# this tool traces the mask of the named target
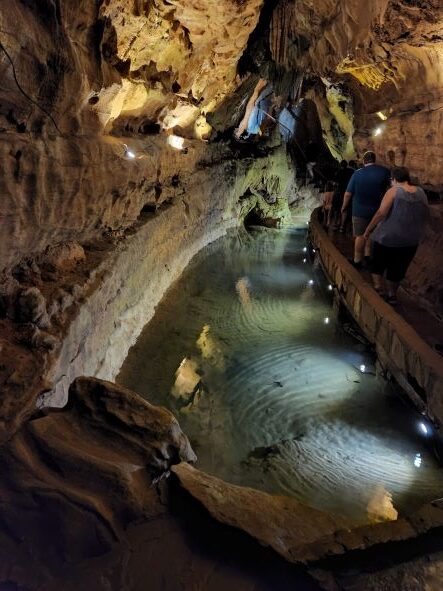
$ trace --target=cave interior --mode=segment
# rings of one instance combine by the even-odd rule
[[[303,226],[321,202],[321,193],[343,159],[359,163],[369,149],[385,167],[405,166],[427,195],[431,213],[426,235],[401,286],[412,311],[401,320],[414,326],[391,337],[387,358],[407,358],[395,379],[413,392],[413,403],[438,433],[443,420],[443,395],[434,376],[442,376],[443,304],[443,3],[437,0],[0,0],[0,148],[2,155],[0,215],[0,589],[26,591],[59,589],[217,591],[232,587],[246,591],[298,589],[436,591],[442,589],[443,490],[417,509],[398,515],[388,497],[381,492],[382,516],[355,527],[345,516],[322,511],[299,500],[232,483],[198,469],[198,449],[171,411],[156,405],[159,396],[138,392],[125,361],[151,326],[151,358],[141,358],[140,367],[149,366],[161,346],[154,337],[163,330],[162,302],[169,302],[172,317],[192,284],[198,296],[206,287],[183,273],[199,252],[236,231],[222,258],[218,250],[207,251],[220,267],[235,263],[239,243],[250,244],[249,227],[286,228],[295,217]],[[197,341],[202,357],[219,371],[226,346],[204,325]],[[210,379],[186,358],[179,367],[184,381],[192,379],[190,410],[204,394],[199,385]],[[291,259],[295,234],[270,248],[261,229],[255,237],[267,255]],[[251,303],[249,279],[238,278],[233,291],[246,315]],[[415,353],[402,351],[409,329],[418,333]],[[316,245],[311,241],[302,263],[314,263]],[[225,410],[221,402],[215,409],[222,423]],[[281,287],[275,284],[270,292],[279,298]],[[203,267],[210,284],[211,264]],[[260,460],[275,452],[270,446]]]

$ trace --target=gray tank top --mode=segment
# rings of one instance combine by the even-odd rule
[[[401,187],[397,187],[392,207],[387,217],[379,223],[372,235],[373,240],[385,246],[392,247],[415,246],[421,241],[429,215],[428,201],[425,192],[419,186],[414,193],[409,193]]]

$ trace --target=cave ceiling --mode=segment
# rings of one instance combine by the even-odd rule
[[[37,96],[64,129],[72,128],[74,119],[106,133],[145,132],[174,129],[189,137],[209,138],[212,132],[207,117],[223,108],[232,97],[244,107],[258,77],[275,79],[283,72],[295,72],[320,83],[316,91],[311,91],[319,102],[321,94],[328,110],[335,101],[331,89],[352,97],[354,113],[364,116],[382,110],[400,113],[412,109],[437,109],[441,106],[443,81],[443,6],[440,0],[339,0],[281,0],[277,2],[258,0],[104,0],[95,4],[87,1],[54,3],[45,0],[37,5],[31,2],[15,2],[2,12],[1,23],[4,45],[12,56],[19,54],[25,62],[18,73],[29,87],[38,89]],[[2,65],[6,76],[6,103],[14,104],[14,111],[30,111],[29,101],[18,93],[3,55]],[[349,136],[349,123],[338,115],[338,127]],[[16,21],[24,23],[20,39],[13,32]],[[13,117],[20,120],[20,113],[14,112]],[[337,112],[329,115],[337,120]]]
[[[114,228],[133,223],[144,203],[159,196],[163,167],[163,150],[147,145],[150,140],[165,144],[164,136],[175,134],[187,140],[211,142],[214,150],[240,130],[259,90],[269,83],[273,90],[272,108],[276,117],[288,100],[310,99],[317,107],[324,139],[336,159],[361,155],[365,149],[375,149],[384,163],[409,166],[415,177],[424,185],[443,191],[440,163],[443,157],[443,10],[442,0],[103,0],[95,2],[91,0],[0,0],[0,73],[0,128],[3,133],[0,147],[4,166],[1,213],[6,221],[0,248],[3,266],[31,251],[39,251],[53,240],[87,239],[104,226]],[[158,159],[145,174],[126,166],[124,148],[130,142],[141,142],[145,159]]]
[[[282,0],[270,9],[259,0],[226,0],[222,2],[209,0],[141,1],[109,0],[100,7],[99,17],[105,23],[101,47],[103,58],[121,74],[121,81],[98,90],[95,108],[105,128],[115,125],[119,118],[142,117],[161,124],[166,129],[178,127],[198,133],[207,132],[204,117],[218,108],[243,82],[236,72],[239,61],[248,49],[248,40],[258,24],[261,10],[267,12],[270,20],[261,24],[261,35],[268,37],[270,58],[281,70],[295,71],[334,83],[343,83],[355,99],[356,112],[369,113],[392,108],[405,109],[425,103],[436,105],[441,98],[443,83],[443,6],[439,0],[422,1],[406,0],[402,1],[376,0],[371,2],[340,0]]]

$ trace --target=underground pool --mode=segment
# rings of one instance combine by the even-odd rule
[[[234,484],[253,487],[274,494],[283,494],[329,513],[345,516],[357,524],[389,519],[416,509],[420,504],[443,495],[443,472],[431,452],[417,413],[403,401],[392,385],[375,375],[373,353],[355,329],[339,321],[333,307],[333,290],[316,264],[306,241],[306,225],[297,224],[281,229],[237,229],[200,252],[168,292],[127,357],[117,381],[143,395],[150,403],[163,405],[174,412],[198,456],[197,467]]]

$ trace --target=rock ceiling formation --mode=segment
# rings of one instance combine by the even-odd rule
[[[1,0],[4,7],[0,15],[2,84],[0,118],[8,142],[1,142],[4,166],[2,215],[9,221],[1,240],[2,264],[11,264],[11,249],[6,245],[13,239],[22,255],[46,245],[39,237],[43,217],[51,218],[55,201],[62,200],[62,221],[74,210],[83,218],[77,228],[67,223],[60,239],[86,232],[102,221],[113,227],[134,220],[132,191],[119,187],[128,197],[124,210],[121,200],[111,212],[108,197],[114,190],[106,175],[109,168],[121,168],[113,160],[125,142],[104,140],[125,136],[145,138],[174,132],[185,137],[212,140],[238,124],[259,77],[274,84],[282,102],[295,89],[277,83],[298,78],[298,94],[316,101],[326,140],[336,159],[373,145],[387,163],[408,164],[423,184],[442,185],[438,163],[441,158],[443,63],[443,8],[440,0],[375,0],[371,2],[339,0],[282,0],[277,3],[249,0],[117,0],[66,2],[43,1],[39,3]],[[34,240],[26,241],[24,223],[38,218]],[[382,135],[376,139],[370,134],[380,122],[378,111],[387,117]],[[77,169],[82,171],[66,190],[66,174]],[[93,161],[95,186],[91,196],[90,165]],[[20,23],[20,34],[16,34],[16,23]]]

